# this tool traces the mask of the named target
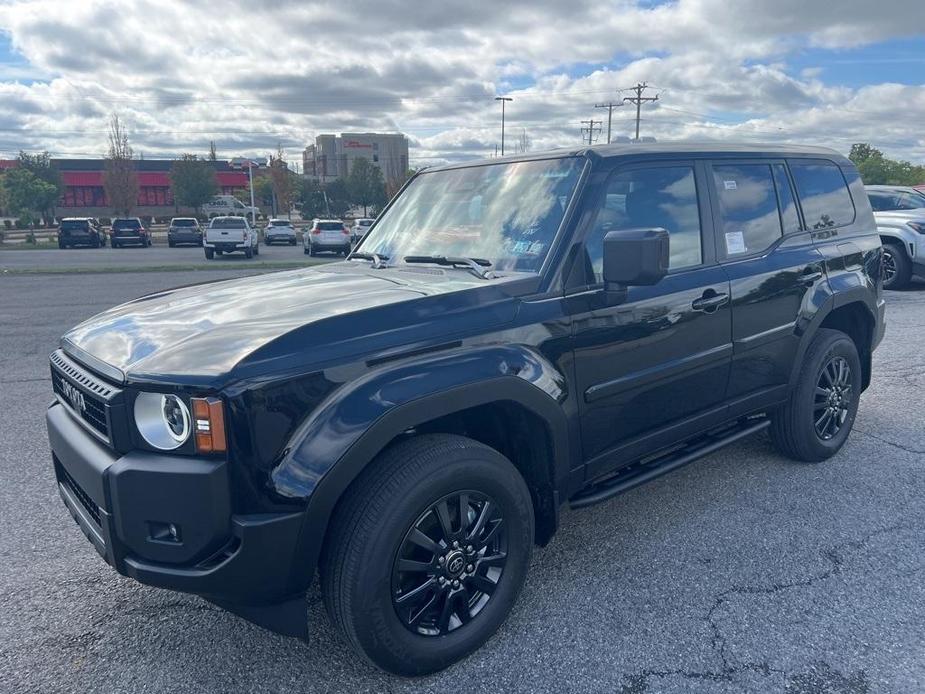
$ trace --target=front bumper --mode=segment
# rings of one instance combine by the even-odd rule
[[[268,605],[289,599],[305,587],[294,586],[292,564],[302,527],[303,513],[240,515],[232,514],[228,462],[220,459],[182,457],[137,451],[121,456],[90,435],[62,405],[55,403],[47,410],[46,419],[58,489],[65,506],[98,553],[115,571],[149,585],[197,594],[233,609],[235,605]],[[166,531],[171,524],[178,530],[175,540]],[[306,576],[311,576],[312,567],[303,567]]]

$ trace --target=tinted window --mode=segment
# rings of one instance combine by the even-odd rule
[[[845,179],[840,169],[834,163],[823,160],[801,160],[789,162],[807,226],[811,229],[822,229],[841,226],[852,223],[855,217],[854,206]]]
[[[84,220],[65,220],[61,222],[59,227],[61,231],[84,231],[88,230],[89,226],[88,222]]]
[[[721,245],[727,256],[755,253],[768,247],[782,236],[782,231],[775,186],[770,165],[722,165],[713,167],[713,174],[719,200],[721,225],[720,232]]]
[[[698,265],[702,262],[700,217],[693,169],[687,165],[633,170],[617,174],[610,180],[605,201],[586,243],[587,252],[597,281],[603,281],[603,238],[608,232],[634,228],[664,228],[670,233],[670,248],[669,269],[676,269]]]
[[[212,221],[211,226],[212,228],[223,229],[242,229],[246,228],[245,221],[241,218],[217,218]]]
[[[114,230],[123,229],[138,229],[142,227],[138,219],[118,219],[113,221],[112,227]]]
[[[344,226],[340,223],[334,222],[321,222],[316,225],[318,229],[327,231],[338,230],[342,230]]]
[[[902,192],[894,192],[870,191],[868,195],[873,211],[911,210],[925,207],[925,196],[916,193]]]
[[[784,235],[800,231],[801,227],[791,184],[784,165],[777,164],[772,166],[776,185]]]
[[[171,221],[171,225],[177,227],[192,227],[196,226],[197,222],[195,219],[183,218],[177,218]]]
[[[277,226],[286,227],[290,226],[290,222],[289,222],[285,220],[271,220],[269,224],[271,225],[269,226]]]

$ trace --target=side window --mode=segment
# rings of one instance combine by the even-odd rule
[[[852,223],[855,218],[855,209],[842,171],[832,162],[825,160],[797,160],[789,162],[807,226],[811,229],[817,230],[842,226]]]
[[[742,164],[738,165],[713,165],[713,175],[719,201],[721,226],[720,231],[721,244],[727,257],[754,253],[767,248],[782,236],[782,230],[775,185],[770,165],[764,164]]]
[[[796,232],[801,231],[800,222],[791,185],[784,165],[780,164],[776,164],[772,166],[777,190],[783,231],[784,235]]]
[[[608,232],[637,228],[665,228],[670,234],[669,270],[699,265],[702,260],[700,215],[693,167],[688,166],[672,166],[636,169],[620,173],[612,177],[608,185],[606,197],[586,242],[586,249],[597,282],[603,280],[603,238]]]

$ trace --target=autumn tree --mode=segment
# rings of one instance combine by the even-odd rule
[[[374,206],[380,207],[387,202],[384,178],[381,169],[363,157],[355,160],[346,182],[350,203],[364,207],[364,216],[367,216],[369,207]]]
[[[138,179],[133,158],[133,150],[129,144],[126,131],[117,114],[113,114],[111,118],[108,138],[109,144],[107,155],[105,159],[103,181],[105,190],[110,206],[117,215],[128,215],[137,204],[139,189]]]
[[[285,160],[281,145],[275,156],[270,156],[269,164],[272,192],[278,214],[290,214],[295,191],[291,174]]]

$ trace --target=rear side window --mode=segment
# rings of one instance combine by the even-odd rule
[[[801,231],[801,227],[793,192],[789,179],[787,175],[786,168],[783,164],[775,164],[772,167],[776,184],[783,231],[784,235]]]
[[[744,255],[758,252],[767,248],[782,236],[782,228],[775,184],[771,166],[767,164],[741,164],[737,165],[713,165],[713,176],[720,204],[721,238],[726,256]]]
[[[852,223],[855,218],[855,210],[847,184],[840,168],[832,162],[825,160],[796,160],[789,163],[808,229],[819,230],[843,226]]]

